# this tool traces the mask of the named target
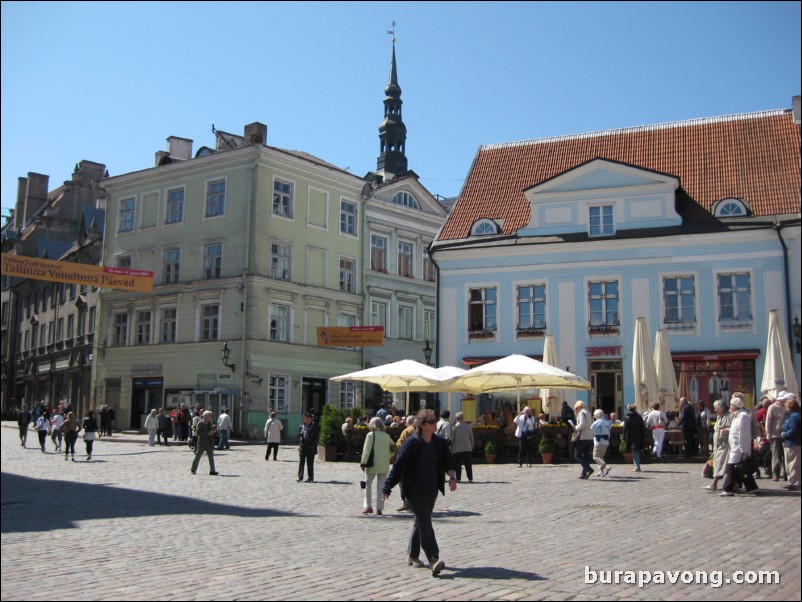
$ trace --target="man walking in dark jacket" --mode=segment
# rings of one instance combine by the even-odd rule
[[[697,425],[696,414],[692,405],[688,402],[687,398],[683,397],[680,400],[680,420],[678,425],[682,430],[685,443],[685,457],[692,457],[698,455]]]
[[[314,482],[314,462],[317,451],[319,436],[319,427],[313,420],[312,414],[308,411],[304,413],[304,421],[300,428],[299,435],[299,459],[298,476],[297,481],[300,482],[304,479],[304,465],[306,465],[307,471],[307,477],[306,482]]]

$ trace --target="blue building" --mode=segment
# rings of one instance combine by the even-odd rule
[[[790,331],[800,312],[800,133],[799,97],[795,97],[793,110],[770,111],[480,147],[455,207],[429,251],[439,270],[438,305],[450,309],[438,313],[437,364],[470,367],[514,352],[540,358],[546,333],[555,336],[561,366],[588,379],[594,387],[590,392],[566,392],[566,398],[587,400],[590,406],[620,412],[634,397],[632,358],[635,319],[645,316],[653,338],[659,328],[667,332],[681,395],[709,402],[741,391],[750,402],[759,394],[770,309],[781,309],[787,325],[799,382],[800,354]]]

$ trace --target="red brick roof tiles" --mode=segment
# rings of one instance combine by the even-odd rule
[[[523,191],[592,159],[604,158],[680,177],[679,210],[685,220],[709,219],[714,203],[732,197],[744,200],[756,216],[800,213],[800,126],[794,123],[790,109],[688,121],[480,147],[458,200],[437,240],[468,238],[473,223],[484,217],[502,221],[504,234],[512,234],[529,222],[531,209]]]

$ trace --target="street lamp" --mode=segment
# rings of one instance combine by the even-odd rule
[[[425,346],[423,350],[424,355],[427,366],[431,366],[431,358],[433,349],[432,348],[429,340],[427,339],[425,342]]]
[[[231,369],[232,373],[235,372],[235,363],[229,363],[230,350],[226,342],[223,347],[221,351],[221,360],[223,364],[227,367]]]
[[[802,353],[802,325],[800,324],[798,316],[795,315],[794,322],[792,326],[792,334],[795,341],[797,353]]]

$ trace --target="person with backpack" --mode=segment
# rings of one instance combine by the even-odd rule
[[[210,475],[214,476],[219,474],[215,469],[214,455],[213,451],[214,445],[214,437],[217,432],[217,426],[212,421],[213,412],[209,411],[202,412],[200,419],[193,428],[194,433],[197,440],[195,454],[191,469],[193,476],[196,472],[201,458],[205,452],[209,460],[210,470]]]
[[[450,410],[444,410],[440,414],[441,420],[437,423],[436,434],[446,440],[451,446],[453,435],[453,428],[450,419]]]

